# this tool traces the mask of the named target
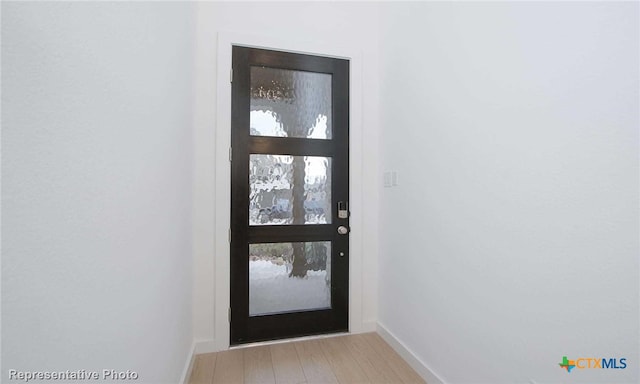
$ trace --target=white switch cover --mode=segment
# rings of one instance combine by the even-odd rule
[[[397,186],[398,184],[398,178],[397,171],[385,171],[384,174],[384,187],[390,187]]]
[[[391,172],[387,171],[385,171],[383,175],[384,177],[384,187],[386,187],[387,188],[392,186],[392,179]]]

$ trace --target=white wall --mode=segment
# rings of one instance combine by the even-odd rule
[[[580,382],[638,382],[639,228],[638,224],[639,30],[638,3],[534,3],[471,3],[387,4],[381,11],[381,138],[384,170],[398,170],[399,186],[382,190],[379,322],[447,383]],[[576,370],[569,374],[557,365],[563,357],[626,357],[629,363],[625,370]]]
[[[217,81],[216,75],[218,52],[217,43],[220,31],[226,34],[240,34],[291,43],[299,47],[315,47],[320,43],[328,46],[355,47],[363,65],[357,69],[362,82],[362,100],[355,100],[360,110],[365,111],[360,118],[364,128],[359,146],[364,149],[363,158],[351,160],[361,162],[363,185],[357,186],[364,191],[360,208],[351,213],[365,224],[360,228],[354,228],[365,241],[362,245],[363,265],[356,271],[361,274],[363,298],[360,304],[363,323],[375,324],[377,309],[377,245],[378,167],[377,99],[378,95],[377,40],[377,6],[370,4],[338,3],[202,3],[198,5],[196,75],[195,148],[194,227],[194,338],[204,343],[227,339],[229,335],[215,335],[215,317],[216,305],[218,321],[226,322],[227,308],[222,299],[215,303],[216,257],[229,258],[225,253],[216,255],[216,245],[212,238],[217,231],[225,241],[229,220],[215,211],[216,199],[225,199],[216,193],[216,129],[223,130],[230,127],[216,127]],[[219,175],[222,190],[228,187],[228,181]],[[226,163],[227,148],[217,158]],[[228,82],[228,71],[221,75],[222,81]],[[215,215],[222,216],[216,227]],[[228,271],[216,271],[224,276]],[[218,348],[225,343],[217,341]]]
[[[177,382],[194,336],[198,340],[215,340],[214,324],[216,69],[218,32],[225,31],[362,47],[363,209],[362,321],[378,321],[448,383],[548,381],[637,382],[638,330],[638,79],[638,5],[534,3],[394,4],[378,4],[330,3],[75,4],[67,3],[2,4],[2,238],[2,322],[3,376],[10,369],[134,369],[148,382]],[[635,358],[625,371],[573,371],[570,377],[556,365],[563,355]],[[399,171],[399,187],[381,190],[380,169]],[[381,121],[383,162],[378,161],[378,117]],[[378,231],[379,192],[382,214]],[[378,265],[378,233],[382,247]]]
[[[107,3],[6,3],[2,3],[2,206],[2,345],[3,379],[8,381],[7,370],[135,370],[140,376],[138,382],[163,383],[178,382],[192,344],[191,273],[192,118],[193,4]]]

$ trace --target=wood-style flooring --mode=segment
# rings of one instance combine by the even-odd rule
[[[411,367],[379,336],[373,332],[365,334],[350,335],[252,347],[198,355],[195,358],[189,384],[309,384],[386,383],[390,384],[425,383]]]

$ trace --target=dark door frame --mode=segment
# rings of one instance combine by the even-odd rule
[[[244,198],[234,198],[231,209],[231,268],[232,320],[230,342],[235,344],[279,338],[348,331],[349,317],[349,235],[336,235],[337,226],[349,226],[348,218],[338,219],[336,201],[348,201],[349,173],[349,163],[349,61],[316,56],[240,47],[233,50],[233,80],[235,89],[232,102],[232,144],[234,148],[232,166],[232,196],[248,196],[247,176],[248,172],[248,154],[253,153],[322,156],[332,157],[336,166],[332,167],[332,224],[318,225],[278,226],[256,227],[248,225],[248,205]],[[252,317],[248,316],[248,277],[245,272],[248,266],[248,243],[278,241],[317,241],[332,240],[332,305],[330,310],[322,310]],[[271,138],[249,135],[248,112],[249,66],[264,66],[332,74],[332,113],[334,130],[332,140],[318,140],[287,138]]]

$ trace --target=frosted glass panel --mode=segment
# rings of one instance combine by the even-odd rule
[[[327,309],[331,307],[331,241],[318,242],[278,243],[249,244],[249,315],[253,316],[285,312]]]
[[[331,139],[331,75],[327,74],[260,67],[251,67],[250,112],[250,134],[256,136],[292,137],[318,139]]]
[[[325,157],[251,154],[250,158],[249,183],[249,225],[331,224],[331,158]]]

